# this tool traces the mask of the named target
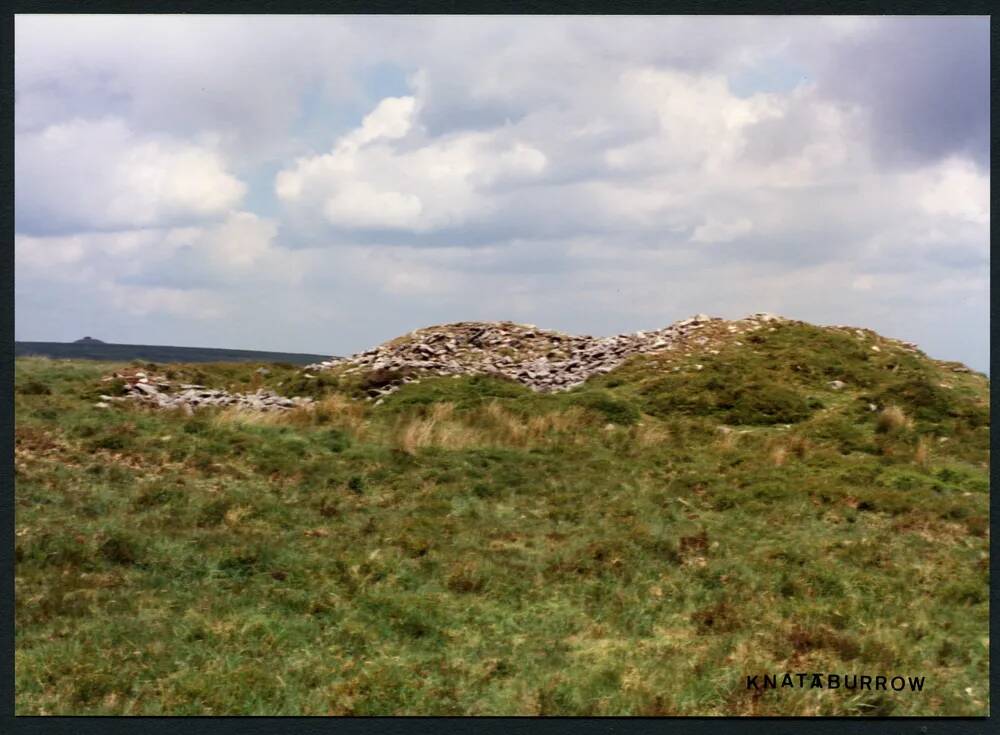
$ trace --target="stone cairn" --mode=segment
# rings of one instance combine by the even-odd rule
[[[737,323],[701,314],[674,323],[662,329],[607,337],[577,336],[511,322],[461,322],[420,329],[367,351],[344,358],[335,358],[305,367],[311,371],[342,369],[344,374],[371,371],[399,372],[403,375],[368,393],[370,398],[380,399],[407,383],[420,381],[417,375],[432,376],[491,374],[512,379],[540,392],[562,391],[578,386],[594,375],[610,372],[632,356],[672,350],[689,341],[704,344],[708,339],[698,339],[699,332],[710,326],[722,327],[730,334],[758,329],[766,322],[786,320],[768,313],[757,313]]]
[[[792,321],[762,311],[735,322],[700,314],[657,330],[603,337],[572,335],[511,322],[460,322],[419,329],[354,356],[331,359],[304,367],[305,377],[316,377],[309,373],[335,369],[345,374],[382,372],[384,379],[368,391],[368,399],[378,402],[405,384],[419,382],[422,377],[474,375],[495,375],[516,381],[538,392],[564,391],[580,385],[592,376],[612,371],[633,356],[673,351],[678,356],[689,355],[692,348],[716,354],[724,340],[741,347],[740,335]],[[124,396],[101,396],[100,408],[108,406],[107,402],[131,400],[162,408],[179,408],[189,413],[199,406],[233,407],[257,411],[281,411],[312,404],[312,399],[300,397],[287,398],[262,388],[253,393],[234,393],[192,384],[181,384],[176,392],[165,378],[138,371],[112,374],[104,380],[122,379],[125,383]],[[880,351],[876,341],[912,352],[919,352],[914,344],[881,338],[873,332],[845,326],[831,327],[872,342],[871,350]],[[842,381],[831,381],[830,387],[838,391],[847,385]]]

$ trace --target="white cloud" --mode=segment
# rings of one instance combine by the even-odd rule
[[[227,172],[220,156],[213,150],[191,142],[133,134],[120,119],[107,119],[99,121],[74,120],[18,135],[15,144],[15,191],[19,231],[50,231],[54,229],[118,229],[147,227],[219,216],[238,204],[246,191],[245,185]]]
[[[728,242],[748,233],[753,229],[753,224],[749,219],[743,218],[731,221],[722,221],[710,218],[706,223],[697,227],[691,238],[693,242],[705,243]]]
[[[71,283],[79,283],[96,280],[119,281],[134,279],[187,282],[209,282],[216,287],[268,283],[293,284],[302,279],[308,267],[308,251],[285,251],[276,242],[277,222],[248,212],[232,212],[221,222],[212,225],[174,228],[152,228],[107,232],[90,232],[64,236],[34,236],[21,234],[15,235],[15,262],[19,276]]]
[[[931,215],[957,219],[988,226],[990,215],[990,181],[988,172],[981,172],[971,161],[951,157],[931,166],[927,167],[907,177],[907,183],[913,187],[916,200],[925,212]]]
[[[98,292],[107,300],[109,307],[132,317],[143,317],[153,314],[163,314],[199,320],[216,320],[233,315],[233,309],[217,292],[203,289],[183,289],[145,286],[141,287],[120,284],[108,281],[98,283]]]
[[[370,288],[385,294],[400,296],[445,296],[460,284],[460,275],[434,255],[423,251],[410,248],[367,248],[355,246],[337,251],[334,261],[342,268]]]
[[[621,77],[621,100],[634,115],[654,115],[658,127],[656,134],[645,140],[610,150],[606,154],[608,164],[616,169],[645,169],[672,166],[719,171],[738,155],[743,144],[742,131],[752,124],[781,115],[781,109],[773,96],[760,94],[747,98],[738,97],[729,90],[725,77],[720,74],[696,74],[652,68],[627,70]]]
[[[878,278],[870,274],[860,274],[851,280],[851,288],[858,291],[871,291],[876,287]]]
[[[547,160],[543,151],[516,139],[508,140],[500,132],[456,134],[433,140],[406,137],[414,128],[415,99],[411,97],[384,99],[359,127],[339,140],[330,154],[299,159],[294,166],[278,173],[275,183],[276,194],[297,213],[307,215],[319,212],[330,225],[347,228],[393,229],[426,232],[482,218],[496,206],[489,189],[496,185],[530,180],[545,171]]]
[[[323,214],[330,223],[348,227],[418,229],[424,209],[423,203],[417,195],[393,191],[379,191],[368,181],[346,182],[346,183],[332,193],[323,207]]]
[[[277,233],[277,224],[273,221],[261,218],[251,212],[234,212],[223,223],[211,228],[204,228],[200,242],[192,244],[195,249],[202,247],[208,251],[210,258],[217,267],[224,271],[228,269],[244,270],[253,266],[274,253],[273,241]]]
[[[411,129],[415,101],[413,97],[405,97],[397,98],[391,97],[381,100],[372,112],[365,116],[360,127],[341,141],[340,145],[353,148],[381,139],[395,140],[404,137]]]
[[[15,234],[15,267],[22,273],[30,270],[42,274],[69,265],[74,265],[82,261],[86,254],[85,238],[79,235],[48,238],[38,238]]]
[[[200,228],[179,228],[170,230],[147,229],[112,232],[88,232],[71,235],[39,236],[15,234],[15,266],[19,277],[41,277],[66,284],[133,276],[158,267],[192,242],[201,232]]]
[[[286,16],[218,15],[28,15],[15,16],[16,122],[18,133],[76,117],[94,121],[114,112],[136,130],[188,139],[209,130],[220,136],[220,149],[227,158],[247,164],[289,155],[297,149],[297,135],[289,133],[300,114],[301,96],[306,89],[318,88],[341,102],[360,96],[352,70],[375,54],[343,19]]]

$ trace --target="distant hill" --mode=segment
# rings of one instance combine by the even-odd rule
[[[71,343],[55,342],[15,342],[15,357],[38,356],[61,359],[84,359],[106,361],[119,361],[142,360],[162,363],[191,362],[280,362],[304,365],[329,359],[328,355],[191,347],[111,344],[88,337]]]

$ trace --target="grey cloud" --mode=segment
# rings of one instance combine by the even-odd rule
[[[970,155],[983,167],[989,166],[990,110],[989,17],[915,17],[883,19],[876,32],[836,46],[819,73],[819,82],[823,91],[862,105],[866,111],[874,132],[874,148],[880,154],[894,161],[931,160],[954,153]]]
[[[245,159],[260,159],[289,154],[285,133],[298,114],[303,91],[319,77],[329,95],[358,94],[350,80],[351,58],[365,57],[358,45],[363,41],[348,34],[342,22],[319,24],[304,17],[204,16],[64,16],[18,16],[15,23],[16,77],[21,121],[33,126],[79,116],[95,117],[121,111],[138,129],[191,136],[207,131],[220,133],[229,151]],[[60,88],[73,86],[68,98],[59,93]],[[59,117],[45,120],[45,112]]]

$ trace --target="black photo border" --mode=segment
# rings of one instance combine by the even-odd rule
[[[990,4],[979,0],[953,2],[914,0],[900,2],[845,0],[783,2],[779,0],[623,0],[566,0],[559,2],[496,0],[375,0],[367,1],[269,0],[184,2],[176,0],[92,0],[86,3],[63,0],[25,0],[7,5],[0,44],[4,58],[0,92],[4,144],[0,156],[0,219],[5,243],[0,252],[0,422],[3,450],[0,465],[0,733],[68,733],[87,735],[127,733],[249,733],[253,735],[335,733],[339,735],[452,733],[576,735],[647,735],[670,732],[698,735],[735,732],[765,735],[788,733],[906,733],[915,735],[1000,732],[999,717],[757,717],[432,717],[274,717],[14,716],[14,409],[12,400],[14,367],[14,14],[72,14],[76,13],[137,14],[179,13],[192,14],[349,14],[658,15],[990,15]],[[995,105],[996,32],[990,23],[991,115]],[[990,628],[995,630],[1000,606],[996,586],[990,585]],[[995,667],[990,666],[990,702],[1000,703],[1000,687]],[[991,368],[995,363],[995,300],[991,291]],[[1000,514],[1000,497],[991,493],[991,530]],[[996,578],[998,565],[991,534],[990,557],[991,580]],[[996,662],[1000,644],[991,638],[989,659]],[[996,160],[996,135],[991,132],[991,169]],[[999,267],[991,260],[991,282]],[[996,410],[996,401],[991,397],[991,412]],[[996,196],[991,192],[991,210]]]

